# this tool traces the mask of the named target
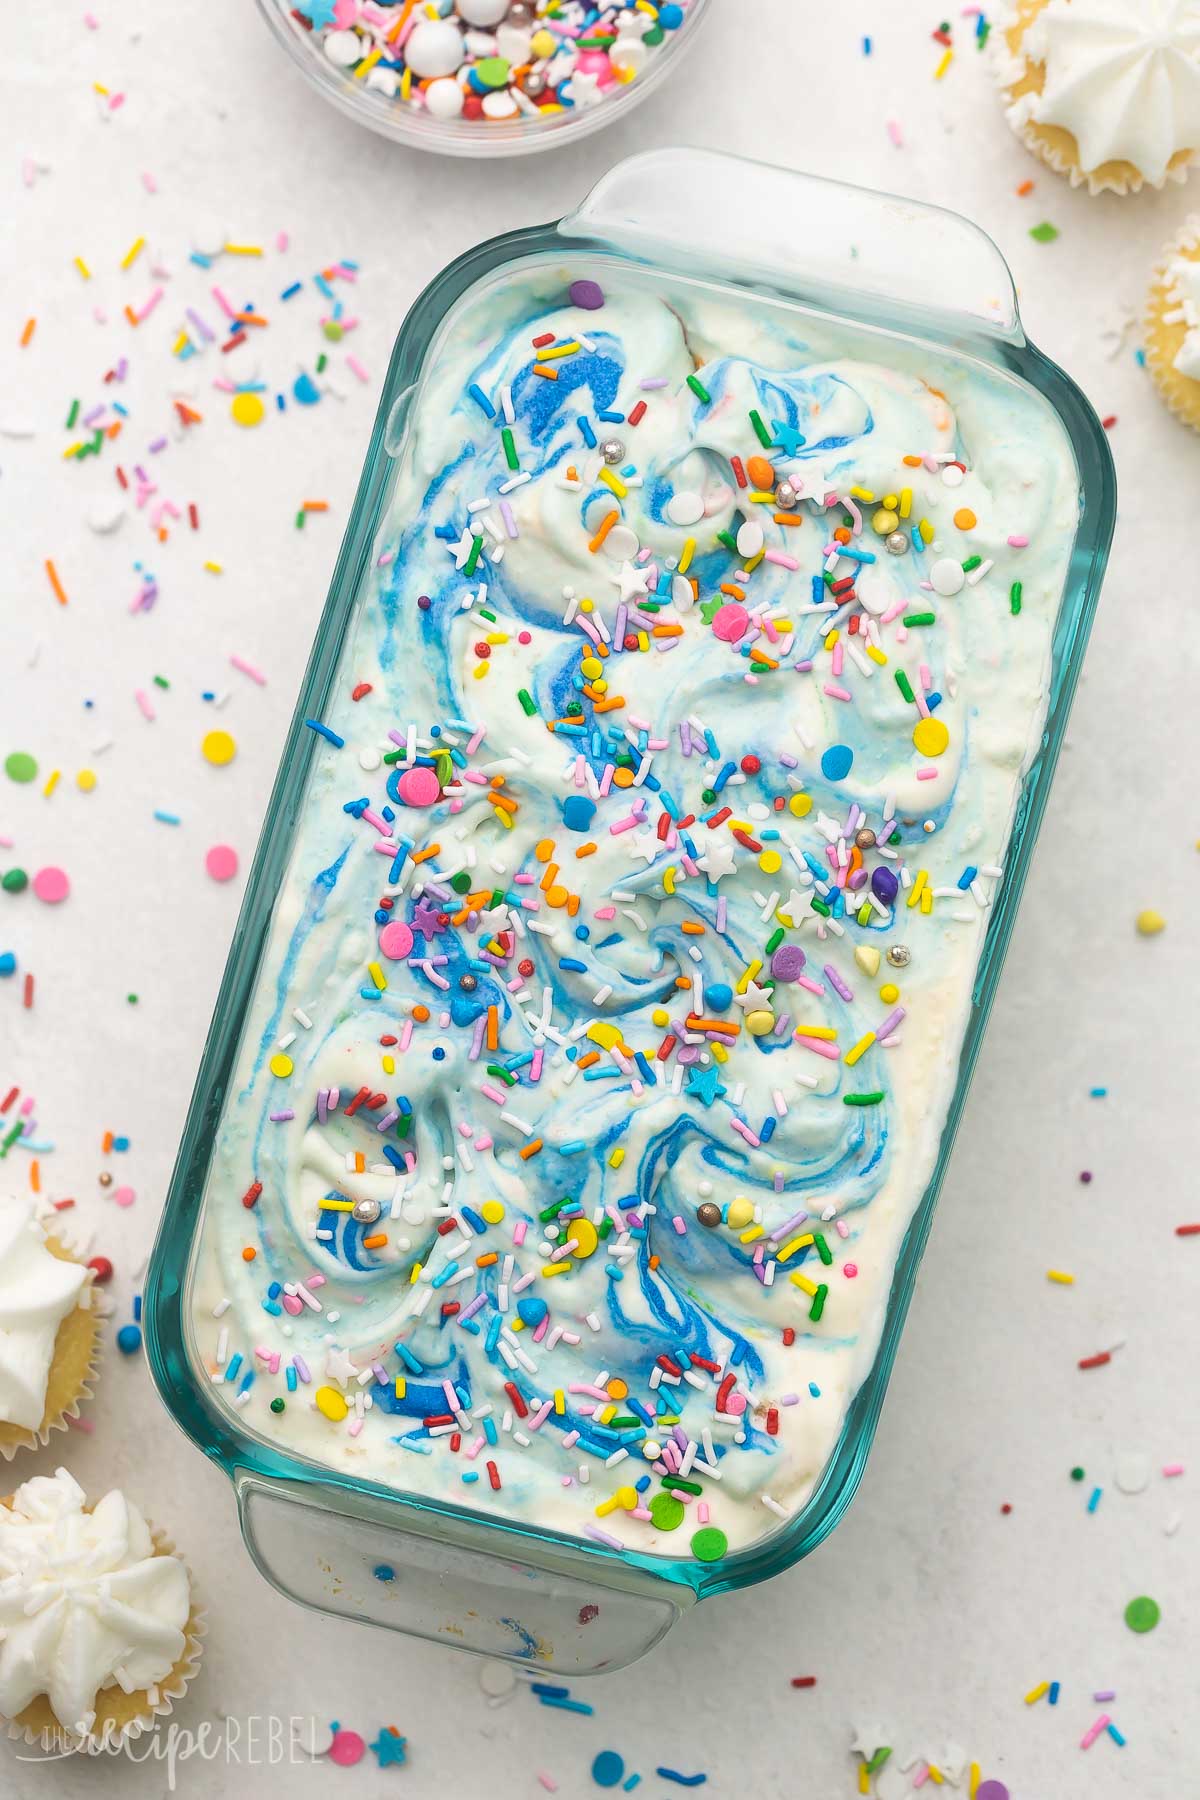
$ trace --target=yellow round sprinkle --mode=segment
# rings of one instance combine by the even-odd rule
[[[76,785],[81,792],[89,793],[96,787],[97,777],[92,769],[81,769],[76,776]]]
[[[739,1196],[730,1203],[727,1212],[727,1222],[731,1229],[740,1230],[750,1224],[754,1216],[754,1210],[753,1203],[747,1198]]]
[[[558,47],[558,41],[548,29],[540,29],[534,33],[530,43],[530,50],[533,56],[540,59],[552,56]]]
[[[747,1014],[745,1022],[747,1029],[752,1036],[759,1037],[767,1035],[774,1029],[775,1017],[771,1012],[764,1009],[753,1011]]]
[[[272,1074],[279,1078],[286,1078],[292,1074],[294,1066],[292,1059],[285,1052],[277,1052],[270,1058],[269,1067]]]
[[[608,689],[608,683],[605,679],[596,678],[592,684],[596,693],[600,695],[607,693]]]
[[[580,610],[586,614],[591,613],[594,609],[594,600],[585,597],[580,600]]]
[[[260,395],[253,392],[240,392],[234,395],[231,405],[231,414],[236,423],[244,427],[253,427],[260,424],[265,414],[265,406]]]
[[[215,766],[222,766],[231,762],[236,753],[236,743],[231,734],[223,730],[212,730],[206,734],[202,741],[201,751],[206,761]]]
[[[670,1014],[664,1008],[657,1008],[653,1010],[651,1017],[653,1024],[657,1027],[662,1028],[667,1026],[670,1021]]]
[[[591,657],[585,657],[581,663],[581,673],[590,681],[602,675],[603,671],[603,665],[598,659]]]
[[[900,990],[894,983],[886,983],[879,989],[879,998],[885,1005],[894,1005],[900,999]]]
[[[635,1487],[627,1485],[618,1488],[615,1497],[618,1503],[623,1509],[631,1511],[639,1505],[639,1496]]]
[[[883,499],[883,507],[890,510],[895,510],[899,504],[899,497],[895,494],[886,494]]]
[[[886,536],[895,531],[899,523],[898,514],[889,508],[883,507],[874,513],[871,521],[873,530],[880,536]]]
[[[759,865],[762,871],[767,874],[775,874],[782,866],[782,856],[773,849],[762,853],[759,858]]]
[[[343,1420],[347,1416],[349,1409],[347,1401],[339,1391],[329,1386],[323,1386],[317,1389],[314,1397],[317,1408],[327,1419],[336,1422]]]
[[[589,1220],[577,1218],[570,1221],[568,1227],[570,1237],[576,1241],[576,1247],[572,1254],[579,1260],[590,1256],[595,1252],[598,1242],[597,1231]]]
[[[796,817],[804,817],[810,812],[813,804],[811,797],[804,793],[798,793],[793,795],[789,801],[789,811]]]
[[[913,730],[913,744],[920,755],[928,757],[937,757],[943,754],[950,742],[950,734],[944,723],[935,717],[919,719]]]
[[[1139,934],[1145,936],[1155,936],[1165,929],[1166,920],[1160,913],[1152,909],[1140,911],[1136,918],[1136,928]]]
[[[504,1217],[504,1207],[499,1201],[495,1200],[484,1201],[480,1208],[481,1215],[486,1223],[490,1225],[500,1224]]]

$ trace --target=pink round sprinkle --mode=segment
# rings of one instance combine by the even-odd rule
[[[718,609],[712,621],[712,629],[715,636],[724,641],[736,644],[744,635],[749,625],[749,615],[747,609],[736,603],[726,603]]]
[[[397,784],[398,793],[405,804],[412,807],[422,807],[434,804],[440,796],[441,787],[434,769],[422,766],[405,771],[400,777]]]
[[[329,1754],[331,1761],[343,1767],[353,1766],[363,1759],[367,1747],[365,1741],[358,1733],[347,1730],[338,1730],[334,1735],[333,1742]]]
[[[67,898],[70,890],[69,878],[63,868],[53,865],[49,865],[35,872],[32,881],[33,890],[39,899],[48,904],[58,904]]]
[[[846,1278],[851,1279],[855,1278],[858,1273],[858,1264],[851,1262],[847,1262],[844,1266],[844,1274]]]
[[[298,1316],[303,1310],[303,1304],[298,1295],[289,1295],[285,1293],[282,1297],[281,1303],[285,1311],[294,1316]]]
[[[1023,548],[1028,547],[1029,540],[1026,536],[1018,534],[1008,535],[1007,542],[1008,546],[1014,548]]]
[[[126,1209],[133,1204],[136,1198],[135,1190],[127,1186],[123,1186],[113,1189],[112,1197],[116,1204]]]
[[[381,929],[379,940],[379,949],[384,956],[392,960],[403,960],[410,954],[414,941],[414,934],[408,925],[401,920],[392,920]]]
[[[217,843],[208,850],[205,857],[205,865],[208,875],[216,882],[226,882],[234,878],[238,872],[239,860],[236,850],[231,846]]]

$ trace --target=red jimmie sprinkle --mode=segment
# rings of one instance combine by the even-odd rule
[[[795,1331],[793,1327],[788,1326],[783,1328],[782,1337],[783,1344],[789,1347],[793,1345],[795,1341]]]
[[[664,1353],[658,1356],[657,1360],[658,1366],[674,1376],[681,1377],[683,1372],[680,1366]]]
[[[1080,1370],[1086,1370],[1105,1365],[1111,1361],[1111,1354],[1107,1352],[1102,1352],[1081,1360],[1077,1363]]]
[[[816,1677],[809,1676],[791,1678],[790,1684],[793,1688],[800,1689],[810,1688],[816,1685]]]
[[[441,1311],[442,1318],[450,1318],[456,1315],[461,1309],[461,1303],[454,1301],[447,1301],[442,1304]]]
[[[438,1234],[444,1236],[458,1227],[458,1222],[455,1216],[451,1215],[449,1218],[439,1223],[437,1227]]]
[[[255,1180],[242,1197],[242,1204],[248,1210],[254,1207],[263,1190],[261,1181]]]
[[[724,1412],[725,1404],[736,1383],[736,1376],[730,1372],[721,1382],[716,1395],[715,1407],[718,1412]]]
[[[13,1086],[0,1104],[0,1113],[7,1112],[18,1096],[20,1091],[18,1086]]]
[[[124,489],[128,489],[128,480],[122,468],[118,465],[115,470],[116,477],[120,486]]]
[[[189,521],[193,530],[198,529],[199,525],[198,509],[194,503],[190,503],[188,507],[188,513]]]
[[[1175,1229],[1175,1235],[1182,1237],[1200,1234],[1200,1223],[1179,1225]],[[7,1110],[8,1101],[6,1101],[0,1111]]]
[[[1118,421],[1117,415],[1108,415],[1102,419],[1102,426],[1106,431],[1114,428]]]
[[[519,1417],[523,1418],[528,1415],[528,1407],[516,1384],[507,1381],[504,1385],[504,1391],[508,1394],[513,1406]]]
[[[429,1416],[422,1419],[422,1425],[426,1428],[432,1428],[454,1424],[455,1420],[452,1414],[447,1413],[440,1415]]]
[[[630,411],[627,417],[628,424],[635,427],[640,423],[646,412],[648,404],[644,401],[638,401]]]
[[[670,815],[666,812],[662,812],[659,817],[657,828],[657,836],[659,841],[665,841],[671,827],[671,820]]]
[[[762,850],[762,844],[748,833],[736,827],[731,835],[746,848],[757,853]]]
[[[347,1118],[353,1117],[362,1104],[370,1097],[370,1088],[365,1086],[360,1088],[353,1098],[343,1110],[343,1116]]]
[[[721,809],[710,817],[707,821],[708,828],[713,828],[725,822],[731,816],[731,809],[727,807]]]
[[[372,691],[372,684],[368,682],[359,682],[352,690],[351,697],[353,701],[358,702],[369,693]]]
[[[748,478],[741,458],[735,456],[729,459],[738,487],[744,489],[748,487]]]
[[[450,1437],[448,1441],[451,1452],[458,1452],[461,1446],[461,1433],[455,1432]]]
[[[677,1042],[673,1034],[668,1033],[656,1050],[656,1059],[664,1062],[670,1057]]]
[[[779,1416],[778,1409],[771,1407],[768,1411],[766,1421],[766,1430],[768,1435],[778,1435],[779,1423]]]
[[[531,341],[534,348],[542,348],[554,342],[555,333],[550,332],[534,337]]]
[[[27,974],[24,981],[23,998],[24,1009],[32,1009],[34,993],[34,978],[32,974]]]
[[[491,1487],[495,1491],[499,1491],[501,1487],[501,1481],[499,1472],[496,1464],[492,1461],[488,1461],[486,1465]]]
[[[693,1353],[689,1353],[689,1361],[694,1367],[698,1367],[715,1374],[721,1372],[719,1364]]]

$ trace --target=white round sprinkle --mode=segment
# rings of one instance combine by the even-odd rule
[[[636,75],[642,71],[647,61],[649,52],[639,37],[619,36],[610,51],[610,59],[614,67],[632,71]]]
[[[479,1684],[483,1692],[490,1697],[495,1698],[505,1696],[513,1692],[516,1686],[517,1679],[513,1670],[508,1664],[494,1660],[487,1660],[481,1666],[479,1672]]]
[[[351,30],[331,31],[324,40],[324,52],[329,60],[338,67],[350,67],[362,60],[365,54],[362,42],[357,33]]]
[[[333,1733],[328,1724],[314,1716],[293,1719],[292,1724],[293,1739],[296,1746],[302,1753],[315,1757],[325,1756],[333,1745]]]
[[[451,21],[439,20],[424,20],[418,24],[407,41],[404,53],[406,62],[416,76],[421,78],[445,76],[455,73],[463,59],[463,39],[458,27]],[[329,38],[325,44],[328,51]]]
[[[690,611],[695,603],[695,596],[691,583],[686,576],[675,574],[672,579],[672,601],[677,611],[684,612]]]
[[[608,554],[620,562],[631,561],[637,556],[640,546],[637,536],[628,526],[618,525],[610,530],[606,538],[604,547]]]
[[[458,15],[466,24],[481,27],[492,27],[500,23],[509,12],[510,0],[458,0],[457,9]]]
[[[369,90],[383,94],[386,98],[394,98],[398,90],[398,79],[395,70],[383,68],[374,68],[367,77],[365,85]]]
[[[752,558],[762,550],[764,543],[764,535],[762,527],[754,521],[747,521],[742,524],[738,531],[736,541],[739,555],[746,558]]]
[[[876,616],[883,614],[892,602],[893,596],[886,581],[864,573],[856,579],[855,592],[863,608],[869,613]]]
[[[100,499],[93,503],[87,515],[87,522],[92,531],[102,534],[108,534],[120,526],[126,515],[122,501]]]
[[[482,100],[482,111],[485,116],[492,119],[505,119],[517,116],[519,108],[508,91],[494,91],[485,95]]]
[[[1131,1495],[1144,1491],[1149,1484],[1151,1471],[1149,1461],[1143,1454],[1136,1452],[1125,1452],[1119,1456],[1116,1463],[1114,1479],[1121,1492]]]
[[[965,478],[964,470],[956,464],[948,464],[943,468],[941,478],[943,483],[946,487],[955,488],[961,485]]]
[[[428,111],[436,117],[446,119],[460,116],[463,109],[464,96],[457,80],[452,77],[443,77],[432,81],[425,91],[425,104]]]
[[[701,496],[695,492],[684,490],[673,495],[666,505],[666,516],[673,523],[680,526],[689,526],[698,522],[704,515],[704,505]]]
[[[366,747],[359,752],[359,764],[364,771],[372,772],[380,767],[382,760],[381,752],[372,747]]]
[[[935,562],[930,571],[930,580],[935,592],[944,597],[950,597],[959,593],[965,585],[966,577],[959,562],[949,558],[942,558]]]

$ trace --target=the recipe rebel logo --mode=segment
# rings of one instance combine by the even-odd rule
[[[185,1727],[171,1718],[134,1738],[122,1737],[119,1731],[106,1731],[87,1740],[66,1741],[60,1732],[43,1731],[38,1750],[17,1750],[16,1760],[43,1763],[60,1761],[70,1757],[107,1755],[134,1763],[162,1763],[167,1793],[179,1792],[188,1764],[193,1778],[203,1780],[205,1765],[258,1767],[310,1763],[317,1759],[312,1746],[328,1733],[314,1717],[267,1714],[204,1720],[194,1727]]]

